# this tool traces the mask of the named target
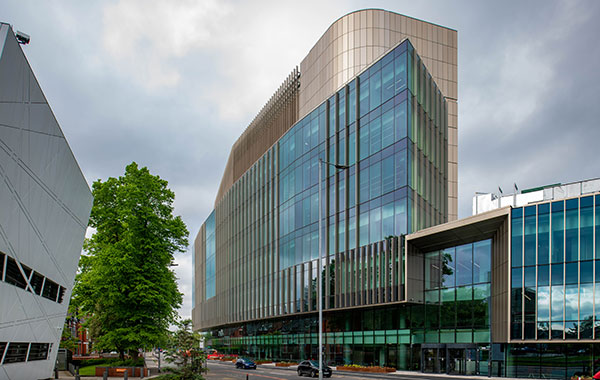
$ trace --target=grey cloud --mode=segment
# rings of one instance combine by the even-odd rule
[[[185,54],[169,54],[165,62],[182,76],[176,85],[149,88],[115,65],[115,58],[105,52],[102,19],[104,2],[66,1],[52,4],[34,1],[7,0],[0,4],[0,12],[7,21],[32,36],[31,44],[23,48],[88,181],[122,174],[125,165],[134,160],[169,181],[176,194],[176,213],[182,215],[190,231],[190,243],[210,211],[231,146],[287,74],[303,57],[332,22],[350,10],[368,7],[381,7],[457,29],[459,36],[459,216],[470,215],[471,194],[475,191],[495,191],[498,184],[508,191],[514,180],[522,187],[600,176],[600,164],[595,145],[600,134],[596,89],[600,79],[597,70],[600,52],[596,39],[600,31],[594,23],[600,13],[600,3],[595,1],[408,1],[302,2],[233,2],[222,24],[212,27],[214,41],[182,50]],[[189,316],[191,276],[179,275],[187,300],[181,315]],[[157,37],[172,31],[156,29]],[[514,63],[515,53],[522,61]]]

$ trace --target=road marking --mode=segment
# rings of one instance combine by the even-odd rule
[[[264,375],[255,372],[250,376],[255,377],[259,377],[271,379],[280,380],[286,380],[285,378],[279,377],[275,377]],[[236,375],[240,373],[239,372],[235,372]]]

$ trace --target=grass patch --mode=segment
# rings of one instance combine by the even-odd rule
[[[81,376],[95,376],[95,370],[97,366],[106,367],[144,367],[144,358],[138,358],[137,362],[132,359],[121,360],[117,358],[102,358],[98,359],[81,360],[80,364],[79,372]]]

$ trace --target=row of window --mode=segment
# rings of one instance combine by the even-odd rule
[[[46,360],[52,345],[51,343],[38,343],[16,342],[0,342],[0,359],[2,365],[14,363]]]
[[[66,289],[38,272],[21,263],[19,263],[11,257],[5,254],[0,252],[0,280],[10,284],[34,293],[45,298],[58,303],[62,303]]]
[[[318,221],[317,170],[319,156],[327,161],[351,165],[350,169],[330,178],[337,171],[328,165],[323,166],[325,178],[323,207],[326,217],[324,242],[329,242],[329,253],[378,241],[396,231],[409,232],[412,226],[425,227],[445,220],[447,195],[445,162],[447,141],[446,103],[410,43],[406,41],[298,122],[234,184],[218,207],[214,224],[226,233],[215,243],[209,239],[208,219],[206,230],[206,298],[215,295],[215,286],[225,293],[233,295],[231,315],[245,314],[242,320],[262,316],[252,310],[255,305],[276,306],[281,295],[269,289],[288,285],[275,280],[261,283],[261,278],[276,279],[283,275],[277,271],[314,258],[318,250],[316,225]],[[216,268],[210,252],[214,250],[232,253],[223,267]],[[226,270],[228,265],[234,269],[233,284],[220,283],[218,270]],[[397,190],[416,191],[416,195],[406,194],[399,203],[395,197]],[[273,231],[266,219],[272,212],[279,228]],[[276,239],[279,245],[269,245]]]
[[[511,255],[513,267],[577,261],[582,260],[591,260],[595,257],[600,259],[600,195],[596,195],[553,202],[513,209],[511,216]],[[596,240],[594,245],[594,235]]]

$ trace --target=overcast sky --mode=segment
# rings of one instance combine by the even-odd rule
[[[287,75],[301,61],[325,30],[338,18],[351,11],[364,8],[383,8],[458,30],[459,68],[459,218],[471,215],[471,198],[475,191],[496,192],[499,185],[508,193],[516,182],[521,189],[548,184],[600,177],[600,107],[598,86],[600,81],[600,0],[567,1],[413,1],[233,1],[223,0],[153,1],[147,0],[69,1],[3,0],[0,4],[0,20],[30,35],[32,43],[23,49],[90,186],[93,181],[121,175],[132,160],[165,179],[176,194],[176,214],[181,215],[189,228],[191,243],[212,207],[222,172],[232,144]],[[180,290],[186,295],[179,315],[191,317],[192,262],[190,252],[176,256]]]

